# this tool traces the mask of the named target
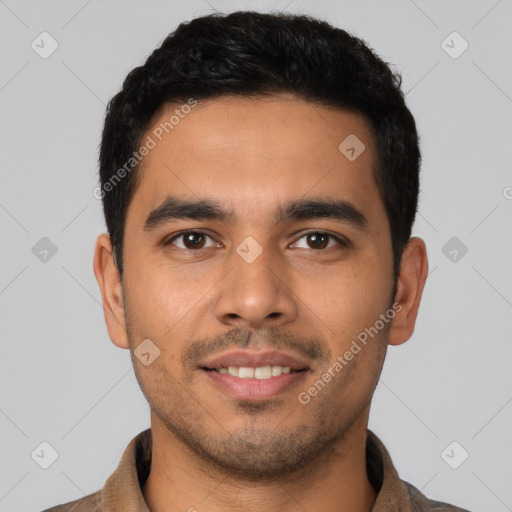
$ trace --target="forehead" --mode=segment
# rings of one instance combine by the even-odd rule
[[[139,218],[163,201],[168,194],[198,199],[202,197],[216,197],[236,214],[250,216],[254,222],[263,220],[259,213],[267,215],[277,204],[309,196],[336,196],[354,203],[369,213],[382,214],[382,206],[372,172],[376,162],[373,138],[367,120],[360,114],[323,106],[295,98],[275,96],[261,99],[234,97],[225,97],[199,102],[195,106],[187,108],[180,104],[166,105],[153,119],[141,142],[151,141],[152,148],[141,162],[139,181],[128,215],[135,211]]]

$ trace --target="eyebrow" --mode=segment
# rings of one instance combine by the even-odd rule
[[[348,224],[360,230],[366,230],[368,226],[368,221],[364,214],[351,203],[345,200],[326,198],[311,198],[294,200],[277,209],[273,216],[274,225],[288,220],[325,219],[331,219]],[[174,220],[214,220],[229,223],[234,221],[236,216],[232,210],[225,209],[217,200],[206,198],[195,200],[186,199],[175,196],[167,196],[165,200],[149,214],[144,223],[143,231],[151,231],[164,224]]]

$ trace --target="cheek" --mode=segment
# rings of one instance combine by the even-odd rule
[[[126,266],[125,283],[126,308],[131,322],[131,326],[137,336],[141,336],[156,340],[165,340],[172,337],[191,311],[200,306],[201,300],[207,289],[196,281],[187,279],[182,273],[172,271],[164,265],[155,264],[151,265],[146,260],[145,264],[138,264],[132,263]]]
[[[362,264],[359,266],[339,267],[322,280],[316,280],[314,288],[305,279],[299,289],[299,294],[309,309],[313,312],[319,327],[324,330],[327,336],[334,339],[333,348],[340,351],[355,338],[359,333],[372,326],[387,309],[391,285],[390,277],[379,269],[377,265]],[[312,291],[304,293],[307,289]]]

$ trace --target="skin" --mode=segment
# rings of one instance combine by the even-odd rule
[[[380,374],[387,347],[405,342],[412,334],[428,269],[425,243],[413,237],[405,249],[394,298],[390,230],[385,210],[371,171],[376,162],[371,132],[363,116],[281,95],[263,99],[224,97],[200,103],[146,156],[141,165],[141,179],[127,212],[124,245],[124,275],[121,283],[107,234],[98,236],[93,267],[102,293],[106,324],[113,344],[131,351],[136,376],[151,407],[153,454],[151,473],[142,490],[152,512],[196,509],[200,511],[269,510],[314,510],[368,512],[377,496],[368,480],[365,463],[365,442],[371,398]],[[251,352],[278,348],[303,358],[314,347],[318,348],[299,384],[270,399],[257,403],[235,399],[218,389],[199,367],[198,350],[207,357],[242,348]],[[269,214],[289,201],[313,197],[347,200],[366,216],[367,228],[361,229],[346,221],[326,218],[291,219],[276,224]],[[234,220],[173,220],[147,231],[143,221],[170,194],[189,199],[213,198],[235,214]],[[308,390],[365,329],[373,325],[396,301],[401,311],[306,405],[299,403],[297,393]],[[337,147],[350,134],[355,134],[367,147],[355,161],[349,161]],[[149,339],[160,349],[160,356],[147,367],[132,354],[143,339]],[[250,235],[263,248],[260,257],[248,264],[235,250]],[[165,245],[175,234],[191,228],[205,233],[202,249],[187,249],[183,236]],[[346,247],[331,238],[320,249],[306,233],[325,232],[350,243]],[[154,119],[150,130],[168,118],[177,105],[167,105]]]

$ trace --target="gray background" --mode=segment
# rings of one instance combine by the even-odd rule
[[[427,241],[431,268],[415,334],[407,344],[391,349],[374,401],[370,426],[387,444],[401,476],[431,496],[479,512],[512,510],[511,459],[512,388],[510,366],[512,351],[512,174],[511,170],[512,56],[512,0],[452,1],[401,0],[389,1],[191,1],[29,1],[0,0],[0,124],[1,158],[0,219],[1,226],[0,305],[1,322],[0,397],[0,512],[35,511],[97,491],[116,467],[129,440],[149,425],[149,409],[134,377],[128,352],[115,347],[109,340],[104,323],[99,290],[91,267],[95,238],[104,228],[100,205],[93,195],[97,177],[97,153],[106,102],[120,87],[125,75],[145,58],[179,22],[216,10],[285,10],[316,15],[365,39],[384,59],[395,64],[403,75],[403,86],[422,138],[423,166],[421,206],[414,232]],[[59,457],[48,469],[42,469],[30,455],[44,440],[54,447]],[[41,58],[30,46],[46,30],[60,45],[48,59]],[[457,59],[448,55],[441,43],[456,30],[470,45]],[[461,50],[461,39],[447,39],[451,53]],[[58,250],[42,257],[47,236]],[[456,469],[462,458],[465,450],[470,457]],[[455,245],[442,249],[453,236]]]

